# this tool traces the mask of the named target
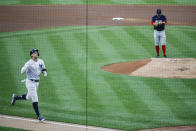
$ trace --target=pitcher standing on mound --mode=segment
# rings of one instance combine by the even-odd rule
[[[39,54],[38,49],[32,49],[30,52],[31,59],[25,63],[21,70],[21,74],[22,74],[26,73],[27,77],[25,81],[26,83],[26,87],[28,91],[27,94],[24,94],[20,96],[18,96],[15,94],[13,94],[11,104],[14,105],[17,100],[28,100],[32,101],[32,104],[35,112],[37,116],[38,120],[42,121],[46,119],[44,117],[40,115],[38,105],[38,97],[37,92],[39,84],[40,76],[40,75],[42,71],[45,77],[47,76],[46,68],[43,60],[38,58]]]
[[[159,46],[161,42],[162,47],[163,55],[164,58],[168,57],[166,55],[166,40],[165,29],[165,25],[167,22],[166,16],[162,15],[162,13],[161,9],[157,9],[156,14],[156,15],[152,17],[152,24],[154,27],[154,35],[155,47],[157,55],[157,56],[155,57],[160,58],[159,50]]]

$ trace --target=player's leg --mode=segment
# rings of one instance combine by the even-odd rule
[[[154,35],[155,47],[157,55],[156,57],[159,58],[160,57],[159,54],[159,43],[160,39],[158,31],[154,30]]]
[[[17,100],[26,100],[26,94],[21,95],[19,96],[15,94],[13,94],[12,97],[11,104],[14,105]]]
[[[25,94],[19,96],[15,94],[12,95],[12,97],[11,104],[14,105],[17,100],[26,100],[27,98],[27,94],[29,93]],[[26,88],[28,85],[28,81],[26,81]],[[28,88],[26,89],[28,90]],[[28,92],[29,92],[30,91],[28,91]]]
[[[28,92],[26,93],[28,94],[24,94],[20,96],[18,96],[15,94],[13,94],[11,104],[14,105],[17,99],[18,100],[31,100],[31,92],[32,88],[31,90],[32,82],[31,81],[27,79],[25,84]]]
[[[160,33],[161,37],[161,42],[162,46],[163,56],[164,58],[168,57],[166,55],[166,38],[165,31],[161,31],[161,35]]]
[[[39,83],[34,82],[34,90],[33,90],[31,95],[32,103],[34,110],[37,116],[38,120],[42,121],[46,119],[44,117],[40,115],[38,104],[38,98],[37,91]]]

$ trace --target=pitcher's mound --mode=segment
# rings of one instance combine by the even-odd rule
[[[150,58],[152,59],[148,59],[130,62],[122,63],[118,63],[104,66],[103,68],[102,66],[102,70],[114,73],[120,74],[124,74],[134,76],[154,77],[165,78],[196,78],[196,59],[194,58]]]

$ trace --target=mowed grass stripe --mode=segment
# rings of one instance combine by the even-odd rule
[[[85,0],[88,1],[88,4],[115,4],[116,2],[112,0]]]
[[[193,30],[184,29],[180,31],[184,33],[182,34],[184,34],[188,37],[192,39],[194,41],[196,41],[196,36],[195,38],[196,32],[196,27],[194,28],[193,29]]]
[[[39,4],[37,5],[42,4],[51,4],[50,0],[20,0],[20,4]]]
[[[181,47],[185,50],[189,52],[190,52],[191,55],[193,51],[194,53],[196,51],[195,47],[194,49],[192,43],[193,45],[194,41],[193,39],[188,37],[187,35],[182,32],[177,32],[179,33],[173,33],[173,35],[172,36],[179,41],[178,45],[179,43]]]
[[[175,93],[174,93],[169,89],[168,85],[167,85],[162,81],[164,80],[158,79],[152,84],[152,81],[149,81],[145,80],[145,83],[151,88],[170,109],[174,116],[181,121],[183,122],[181,123],[174,123],[179,125],[183,124],[190,123],[192,119],[191,120],[191,116],[195,115],[191,112],[190,112],[191,110],[185,106],[183,102],[178,99]]]
[[[103,56],[107,56],[111,59],[108,59],[112,62],[113,60],[113,62],[120,61],[124,61],[124,59],[117,53],[115,49],[113,49],[113,47],[109,44],[108,44],[106,40],[102,38],[102,35],[98,32],[100,31],[96,32],[88,33],[88,35],[89,39],[93,40],[97,47],[104,53],[101,53],[105,55]]]
[[[132,37],[135,42],[139,45],[141,45],[142,48],[147,52],[149,52],[147,53],[151,55],[150,56],[146,56],[146,57],[151,58],[153,55],[152,47],[151,43],[154,43],[148,39],[150,38],[145,37],[141,32],[136,29],[138,27],[133,27],[131,28],[123,28],[124,31],[130,35],[130,37]]]
[[[4,1],[6,0],[1,0],[0,3],[0,5],[10,5],[8,4],[13,5],[14,5],[17,4],[15,5],[20,4],[20,1],[18,0],[8,0]]]
[[[2,105],[8,105],[10,104],[10,100],[8,104],[7,94],[11,98],[13,92],[17,92],[17,88],[16,86],[18,82],[17,81],[17,77],[15,80],[16,74],[15,76],[16,72],[16,66],[14,66],[15,61],[12,61],[11,57],[15,56],[12,52],[8,51],[10,43],[14,42],[12,41],[14,40],[4,39],[0,39],[0,49],[1,53],[0,57],[2,61],[3,60],[0,64],[1,68],[0,69],[0,73],[1,79],[0,78],[1,84],[0,88],[1,90],[0,94],[1,98],[0,100]],[[4,108],[0,108],[0,109],[0,110]]]
[[[104,106],[99,96],[97,96],[97,90],[101,88],[97,88],[97,84],[96,86],[93,81],[95,80],[94,78],[96,77],[89,77],[88,80],[89,80],[88,83],[88,94],[89,94],[87,98],[88,102],[88,113],[91,112],[99,112],[100,110],[103,111],[105,110],[105,104]],[[80,34],[76,33],[74,33],[72,38],[75,40],[76,40],[77,45],[73,45],[78,47],[76,48],[79,48],[80,52],[83,52],[78,54],[82,54],[86,53],[86,39],[82,39],[86,37],[81,38],[81,32]],[[91,55],[88,56],[88,61],[89,63],[93,63],[92,60]],[[84,33],[82,35],[86,36],[88,34]],[[85,45],[81,44],[81,41],[85,43]],[[91,68],[87,70],[89,71],[88,72],[92,69]],[[75,61],[78,62],[78,60]],[[88,51],[90,50],[89,48]],[[97,76],[96,79],[98,78]],[[96,119],[95,117],[94,119]],[[105,98],[104,99],[105,101]],[[98,107],[100,108],[97,108]]]
[[[183,4],[184,6],[184,4],[195,5],[196,3],[196,1],[194,0],[173,0],[179,4]]]
[[[177,99],[182,102],[183,106],[183,107],[188,108],[188,110],[194,114],[196,118],[196,102],[193,100],[196,100],[191,98],[194,96],[196,97],[196,95],[192,93],[192,92],[188,87],[187,89],[184,83],[185,82],[180,81],[180,80],[173,82],[173,81],[169,79],[167,80],[163,80],[164,84],[167,85],[168,85],[168,89],[170,89],[170,91],[174,93]]]
[[[150,4],[148,3],[157,4],[179,4],[174,0],[166,0],[162,1],[156,0],[142,0],[145,2],[143,3]]]
[[[15,38],[11,38],[6,40],[7,54],[9,57],[11,68],[11,70],[9,70],[13,73],[15,84],[15,86],[11,88],[16,88],[16,92],[12,92],[15,93],[19,93],[18,95],[22,95],[20,93],[26,93],[26,88],[23,82],[22,84],[21,81],[25,77],[21,75],[21,68],[24,66],[25,62],[25,54],[19,40],[18,39],[14,37]]]
[[[103,75],[104,79],[108,82],[110,86],[116,94],[120,100],[127,109],[131,114],[138,114],[143,113],[144,117],[145,115],[147,116],[155,114],[150,110],[150,109],[147,104],[142,101],[141,97],[137,95],[133,89],[134,88],[133,85],[128,84],[122,77],[117,76],[113,76]],[[135,108],[132,108],[133,107]]]
[[[192,56],[189,56],[193,54],[190,54],[190,50],[184,43],[181,38],[178,37],[174,35],[175,34],[168,31],[167,33],[168,49],[168,50],[172,50],[174,51],[169,53],[172,53],[173,57],[190,57]]]
[[[147,50],[151,56],[154,56],[153,52],[154,50],[154,40],[153,29],[149,27],[136,27],[132,29],[132,32],[135,32],[137,40],[140,40],[138,41],[142,43],[138,43],[142,45],[142,47],[146,48],[146,52]]]
[[[162,122],[166,127],[169,124],[168,119],[169,118],[173,120],[174,120],[175,124],[177,122],[179,123],[183,121],[178,120],[174,114],[172,112],[166,103],[164,103],[164,100],[163,102],[157,94],[156,96],[156,92],[147,85],[143,79],[147,79],[145,78],[139,78],[136,80],[131,81],[128,79],[125,81],[130,85],[135,85],[132,87],[134,91],[137,95],[141,97],[142,101],[144,101],[148,106],[154,114],[155,115],[152,115],[150,120],[152,125],[158,124],[158,122]]]
[[[128,48],[127,48],[121,44],[123,43],[122,40],[119,39],[119,36],[118,36],[113,33],[114,32],[109,30],[105,30],[103,31],[99,31],[103,38],[104,39],[108,42],[105,44],[110,44],[122,58],[126,60],[130,59],[130,56],[128,52],[129,52]]]
[[[93,98],[92,99],[90,98],[88,96],[89,101],[90,99],[91,101],[92,102],[96,102],[92,100],[93,99],[95,99],[96,93],[99,92],[101,93],[99,94],[104,93],[101,91],[104,91],[100,88],[104,88],[105,85],[107,84],[108,83],[103,82],[103,83],[102,82],[103,81],[104,81],[103,78],[99,77],[99,74],[95,74],[93,73],[96,73],[94,69],[94,64],[93,59],[95,58],[92,58],[93,54],[89,54],[88,58],[89,64],[88,62],[89,66],[89,69],[88,69],[90,73],[89,75],[90,75],[89,80],[89,86],[90,88],[88,89],[90,89],[88,94],[92,96]],[[79,34],[75,34],[73,35],[78,42],[76,43],[78,43],[77,46],[80,46],[80,50],[85,51],[86,49],[86,47],[85,46],[81,46],[80,42],[81,40],[80,41],[80,36]],[[104,100],[99,103],[99,102],[101,98],[102,99],[103,99],[102,97],[96,100],[99,100],[99,101],[95,101],[98,103],[96,104],[102,105],[103,101],[105,104],[105,97]],[[104,87],[98,87],[96,86],[98,85],[94,85],[98,82],[101,82],[100,84],[102,85]],[[89,42],[89,46],[92,46],[92,43]],[[106,98],[108,94],[106,94],[105,96]],[[98,69],[95,70],[100,70],[101,72],[100,68]],[[93,104],[94,103],[89,103],[89,104]],[[91,74],[93,74],[93,76],[92,78],[92,75]],[[89,37],[88,41],[90,39]],[[91,84],[93,86],[90,86]],[[90,106],[89,106],[90,108],[92,107]],[[95,110],[97,109],[92,109]],[[105,84],[103,85],[102,84]]]
[[[70,42],[71,43],[65,43],[63,39],[60,35],[52,34],[54,35],[48,35],[48,40],[50,41],[51,47],[53,47],[56,54],[62,67],[63,67],[63,70],[68,77],[71,82],[73,86],[72,87],[75,91],[79,97],[78,102],[80,102],[84,109],[85,107],[85,102],[86,98],[85,91],[85,76],[84,72],[81,71],[78,66],[73,59],[73,56],[69,52],[73,50],[69,50],[66,48],[67,44],[75,44]]]
[[[30,112],[30,108],[32,108],[32,105],[27,102],[23,101],[17,101],[15,104],[15,106],[11,106],[10,102],[11,100],[12,93],[15,93],[19,95],[27,93],[26,87],[25,87],[24,83],[19,82],[24,78],[20,73],[22,67],[24,63],[23,60],[25,59],[24,55],[25,56],[21,46],[20,43],[17,38],[12,38],[8,39],[4,39],[5,45],[6,43],[5,49],[7,53],[5,53],[6,56],[9,61],[9,64],[3,66],[8,66],[10,69],[6,71],[11,73],[8,79],[9,80],[4,88],[3,92],[6,96],[3,97],[3,94],[1,99],[2,99],[6,98],[4,106],[1,108],[3,112],[1,113],[5,114],[18,115],[22,112],[25,113],[20,115],[24,116],[32,116],[30,115],[29,115],[31,111]],[[7,87],[11,84],[8,83],[12,83],[12,85],[11,87]],[[6,92],[6,90],[8,91],[10,92]],[[3,103],[4,102],[0,103],[3,104]],[[10,79],[11,78],[13,79]],[[9,88],[11,89],[8,89]]]
[[[50,3],[53,4],[86,4],[86,1],[88,0],[50,0]]]
[[[130,58],[133,59],[143,59],[145,55],[146,57],[151,55],[151,53],[150,53],[144,48],[143,48],[142,44],[138,43],[137,42],[133,37],[133,36],[129,34],[129,33],[124,30],[124,28],[129,28],[129,31],[133,30],[130,28],[132,27],[124,27],[120,28],[120,26],[117,31],[114,31],[114,33],[118,34],[120,39],[121,39],[122,43],[124,43],[124,46],[129,49],[128,54],[130,53]]]
[[[196,39],[195,37],[193,37],[190,35],[184,32],[179,32],[178,36],[180,39],[181,37],[184,43],[187,47],[188,48],[192,51],[190,52],[196,52],[196,48],[193,48],[193,44],[195,43]],[[195,33],[192,34],[196,35],[196,31]]]
[[[140,3],[144,3],[144,0],[130,0],[132,1],[126,0],[111,0],[116,4],[133,4]]]

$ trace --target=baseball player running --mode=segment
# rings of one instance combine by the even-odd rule
[[[14,105],[17,100],[28,100],[32,101],[32,104],[35,112],[37,116],[38,120],[43,121],[46,119],[44,117],[40,115],[38,105],[38,97],[37,92],[39,84],[40,76],[40,75],[42,71],[45,77],[47,76],[47,73],[45,65],[43,60],[38,58],[39,54],[38,49],[32,49],[30,52],[31,59],[25,63],[21,70],[21,74],[22,74],[26,73],[27,77],[25,81],[26,82],[27,94],[24,94],[20,96],[18,96],[15,94],[13,94],[11,102],[12,105]]]
[[[156,14],[156,15],[152,17],[152,24],[154,27],[154,33],[155,47],[157,54],[157,56],[155,57],[160,58],[159,51],[159,45],[161,42],[162,47],[163,55],[164,58],[168,57],[166,55],[166,40],[165,29],[165,25],[167,22],[166,16],[162,15],[162,13],[161,9],[157,9]]]

